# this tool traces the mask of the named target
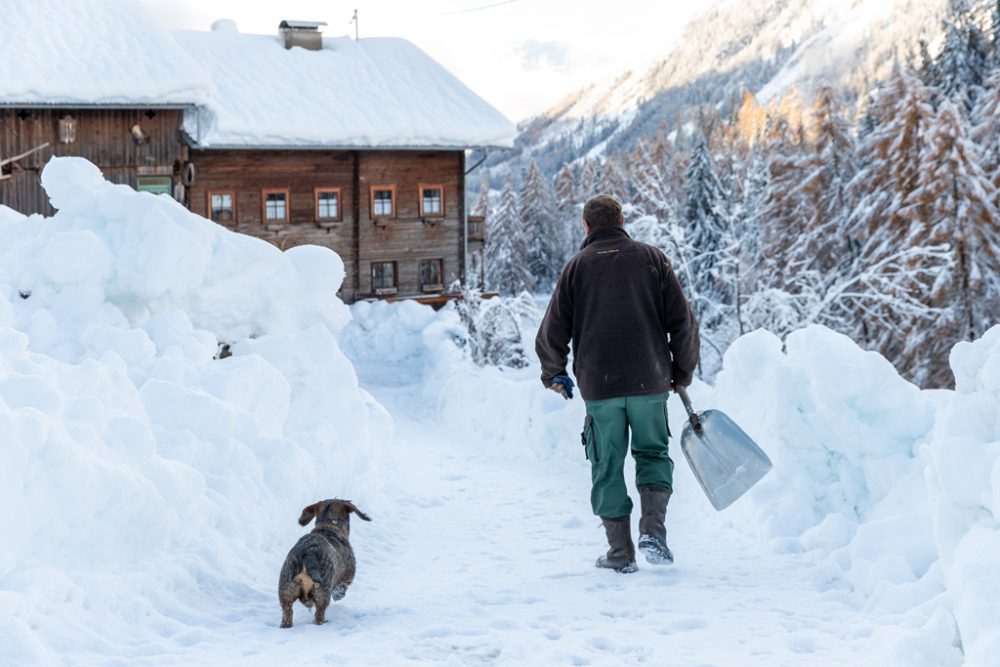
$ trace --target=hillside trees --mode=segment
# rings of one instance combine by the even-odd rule
[[[805,106],[795,92],[766,106],[749,94],[728,123],[717,121],[662,127],[623,149],[620,143],[602,159],[593,154],[562,166],[555,184],[553,225],[546,232],[554,241],[561,229],[577,229],[575,242],[548,251],[562,265],[580,239],[579,219],[583,202],[604,188],[624,198],[628,233],[665,251],[696,307],[707,343],[722,350],[734,336],[762,325],[781,335],[811,323],[824,324],[887,356],[908,377],[925,386],[949,386],[947,351],[956,341],[972,339],[1000,320],[1000,1],[994,2],[994,23],[989,31],[981,13],[972,12],[965,0],[955,0],[949,9],[943,46],[922,45],[920,70],[902,62],[857,105],[824,88]],[[717,367],[710,363],[701,369],[708,378]]]

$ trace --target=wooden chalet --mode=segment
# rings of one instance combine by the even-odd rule
[[[26,78],[0,85],[0,203],[25,213],[52,212],[39,181],[40,170],[52,155],[79,155],[96,163],[110,180],[179,199],[193,211],[234,230],[266,239],[283,249],[306,243],[332,247],[345,262],[346,276],[339,295],[348,302],[363,298],[440,294],[455,279],[464,279],[469,264],[477,274],[482,264],[482,222],[466,217],[465,184],[468,150],[510,146],[515,131],[511,123],[411,43],[396,38],[323,38],[320,23],[283,21],[277,35],[241,35],[230,20],[217,22],[211,32],[165,31],[146,15],[139,19],[140,41],[117,51],[84,48],[83,63],[106,73],[120,70],[122,81],[97,81],[90,74],[90,87],[59,80],[59,54],[48,54],[56,79],[45,88]],[[130,3],[109,0],[103,11],[127,13],[98,22],[104,30],[142,11]],[[160,49],[144,66],[144,85],[133,83],[135,64],[109,62],[147,57],[149,48]],[[17,44],[0,47],[0,62],[18,59]],[[159,89],[147,80],[161,66],[164,85]],[[81,14],[68,0],[38,0],[43,5],[59,4]],[[57,23],[39,23],[38,30],[69,30]],[[70,43],[63,57],[69,58],[83,46]],[[89,43],[101,43],[99,36],[88,34]]]

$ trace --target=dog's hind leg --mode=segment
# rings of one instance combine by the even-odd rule
[[[315,614],[315,625],[321,625],[325,623],[325,612],[331,601],[330,595],[326,590],[321,587],[318,587],[313,590],[313,598],[316,607]]]
[[[282,618],[280,628],[291,628],[293,624],[293,618],[292,603],[290,602],[286,603],[282,601]]]
[[[281,606],[282,612],[281,628],[288,628],[292,627],[293,621],[293,604],[301,592],[300,586],[296,583],[292,582],[283,586],[279,593],[279,601]]]

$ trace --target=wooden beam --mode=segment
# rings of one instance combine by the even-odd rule
[[[0,167],[17,161],[42,150],[50,146],[50,142],[46,142],[34,148],[15,156],[1,160],[0,161]]]

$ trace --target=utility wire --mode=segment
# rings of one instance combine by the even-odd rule
[[[470,13],[509,4],[520,1],[518,0],[503,0],[503,1],[466,9],[440,13],[437,16],[446,16]]]

